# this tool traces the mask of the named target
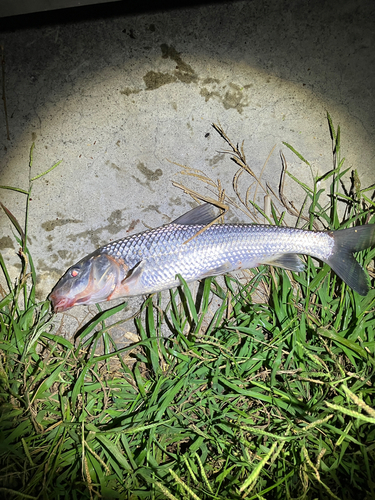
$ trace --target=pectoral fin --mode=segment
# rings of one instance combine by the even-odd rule
[[[118,284],[113,292],[106,300],[111,300],[115,298],[132,296],[139,295],[143,293],[141,286],[141,280],[140,280],[143,270],[143,261],[140,262],[134,266],[123,280]]]
[[[140,262],[136,264],[122,281],[121,284],[126,286],[131,287],[138,283],[141,275],[143,273],[144,263],[145,262],[141,261]]]

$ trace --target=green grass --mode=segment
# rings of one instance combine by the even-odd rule
[[[2,257],[0,263],[9,289],[0,296],[0,402],[0,497],[5,498],[72,499],[263,499],[375,499],[375,412],[374,408],[375,290],[363,298],[349,289],[327,267],[307,259],[306,271],[298,275],[265,267],[255,269],[245,287],[227,275],[224,282],[208,278],[201,286],[199,298],[193,298],[185,282],[179,289],[170,291],[170,304],[164,309],[159,296],[147,298],[135,323],[140,341],[118,351],[105,321],[125,308],[125,303],[101,313],[78,331],[75,344],[55,334],[49,303],[35,301],[36,272],[26,242],[26,232],[8,210],[21,248],[22,270],[16,284],[11,281]],[[373,221],[372,189],[361,189],[358,179],[353,173],[351,194],[343,189],[343,162],[339,156],[340,136],[329,119],[336,167],[324,177],[331,182],[328,195],[318,187],[323,179],[315,179],[312,188],[297,181],[306,194],[307,218],[298,217],[301,224],[312,228],[317,222],[330,229]],[[375,254],[374,248],[357,257],[365,266],[370,264]],[[269,300],[259,304],[252,299],[255,288],[264,292]],[[270,218],[279,225],[283,217],[272,203]],[[217,310],[211,310],[210,294],[214,294],[221,304]],[[244,199],[244,208],[256,211],[256,205]],[[167,325],[172,335],[166,339],[161,335]],[[132,366],[123,361],[132,352]],[[104,353],[97,355],[99,343]]]

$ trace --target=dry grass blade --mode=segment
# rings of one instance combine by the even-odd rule
[[[220,134],[230,147],[232,151],[223,151],[224,153],[231,154],[235,154],[231,158],[232,162],[233,161],[254,178],[265,193],[266,190],[262,184],[260,178],[253,171],[248,164],[246,158],[243,147],[245,142],[243,142],[240,149],[237,143],[236,147],[219,125],[212,124],[213,128]],[[267,164],[268,158],[266,162]]]
[[[221,209],[222,211],[214,220],[201,229],[195,234],[190,238],[184,242],[185,245],[201,234],[214,224],[216,223],[219,218],[223,218],[224,214],[228,211],[229,207],[221,201],[202,195],[181,184],[177,183],[173,181],[172,184],[177,187],[183,190],[187,194],[193,197],[194,201],[200,200],[212,204],[217,207]],[[220,190],[223,196],[225,197],[225,193],[224,190]]]
[[[172,184],[176,187],[180,188],[181,189],[187,194],[188,194],[196,201],[200,200],[214,205],[215,206],[221,209],[225,213],[228,211],[229,207],[221,201],[220,200],[216,200],[213,198],[202,195],[199,193],[181,184],[174,181],[172,181]],[[223,215],[223,213],[218,216],[219,217]]]
[[[217,188],[217,184],[202,171],[198,169],[194,169],[185,165],[169,160],[168,159],[169,162],[182,168],[183,170],[179,172],[180,174],[189,176],[194,177],[211,186]]]
[[[269,223],[271,221],[270,216],[270,211],[261,211],[256,203],[259,187],[263,192],[265,196],[269,196],[269,190],[267,184],[264,186],[261,179],[267,165],[275,148],[273,147],[264,163],[259,176],[256,175],[247,162],[244,150],[244,140],[240,146],[234,144],[224,131],[220,125],[212,124],[213,127],[231,148],[231,151],[221,151],[224,153],[232,155],[230,159],[240,167],[233,176],[232,185],[237,198],[245,209],[240,209],[256,223],[260,224],[265,222]],[[255,180],[247,188],[244,196],[242,196],[239,184],[240,178],[245,171],[249,175]],[[277,206],[273,205],[279,218],[281,215]],[[281,202],[272,190],[278,205]],[[264,216],[261,219],[260,214]]]
[[[241,203],[241,205],[237,203],[225,193],[225,191],[222,187],[219,178],[216,182],[205,174],[203,171],[186,166],[179,163],[167,160],[183,169],[178,174],[190,176],[201,181],[217,191],[217,200],[198,193],[183,185],[176,182],[172,181],[173,185],[183,190],[187,194],[188,194],[197,202],[202,201],[206,201],[222,208],[218,202],[225,205],[225,209],[223,206],[224,214],[228,209],[228,205],[234,206],[248,217],[249,217],[256,223],[260,223],[259,219],[256,217],[256,213],[253,214],[242,199],[238,190],[237,196]],[[240,169],[235,175],[233,182],[236,183],[236,176],[238,177],[245,171]],[[223,217],[223,213],[221,222],[224,222]]]

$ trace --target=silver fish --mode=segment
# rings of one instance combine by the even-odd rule
[[[262,264],[272,265],[298,272],[305,268],[297,254],[310,255],[328,264],[344,282],[361,295],[366,295],[369,290],[367,275],[352,254],[365,249],[375,244],[375,225],[366,225],[335,231],[319,232],[267,225],[239,224],[214,224],[202,231],[216,217],[211,204],[203,204],[183,215],[170,224],[127,237],[101,247],[72,266],[56,285],[49,297],[55,312],[65,311],[79,304],[91,304],[118,298],[152,293],[171,288],[181,284],[175,275],[179,274],[188,282],[237,270],[256,267]]]

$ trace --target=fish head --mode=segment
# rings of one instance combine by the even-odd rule
[[[112,257],[106,254],[101,254],[95,253],[86,257],[70,268],[56,285],[49,296],[54,312],[62,312],[71,308],[76,305],[84,305],[93,304],[107,300],[123,277],[124,271],[123,266]]]

